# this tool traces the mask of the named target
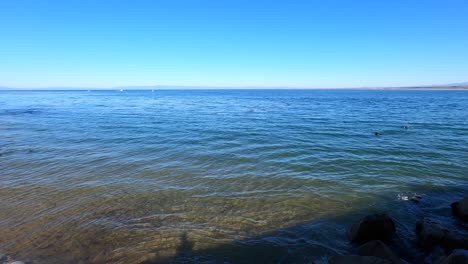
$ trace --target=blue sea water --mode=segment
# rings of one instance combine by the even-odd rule
[[[414,261],[420,253],[415,248],[414,224],[426,214],[448,225],[455,223],[450,213],[450,203],[468,194],[468,91],[360,90],[157,90],[146,91],[0,91],[0,252],[40,263],[135,263],[146,262],[305,263],[325,261],[327,255],[352,253],[354,249],[348,242],[347,231],[353,221],[370,212],[386,212],[396,219],[400,241],[394,246],[404,259]],[[422,196],[418,203],[412,196]]]

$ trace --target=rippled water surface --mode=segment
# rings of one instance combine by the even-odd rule
[[[350,222],[366,212],[385,211],[397,218],[400,235],[412,244],[413,223],[423,214],[431,214],[449,222],[448,204],[467,193],[468,161],[468,91],[356,91],[328,90],[200,90],[196,91],[0,91],[0,252],[39,263],[130,263],[171,261],[176,262],[302,262],[319,261],[329,254],[350,252],[346,234]],[[423,197],[419,205],[407,201],[414,193]],[[373,136],[376,131],[383,133],[380,137]]]

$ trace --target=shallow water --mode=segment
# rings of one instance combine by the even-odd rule
[[[137,263],[146,261],[203,262],[304,262],[322,260],[328,254],[349,252],[353,249],[347,242],[346,232],[351,222],[367,212],[386,211],[398,220],[399,231],[406,244],[414,243],[413,224],[425,213],[451,223],[449,203],[468,193],[468,91],[248,90],[199,90],[194,91],[0,91],[0,252],[38,263]],[[406,199],[415,194],[423,196],[421,203],[415,204]],[[373,136],[376,131],[383,133],[380,137]]]

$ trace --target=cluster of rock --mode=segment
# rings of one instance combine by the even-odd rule
[[[331,264],[393,264],[408,263],[404,260],[399,258],[385,242],[390,242],[396,234],[396,227],[392,218],[385,214],[373,214],[365,217],[353,225],[350,232],[351,242],[359,247],[357,249],[358,255],[341,255],[329,257],[328,262]],[[429,251],[436,247],[440,247],[452,252],[449,256],[442,255],[432,263],[439,264],[468,264],[468,236],[453,230],[448,229],[428,218],[425,218],[416,225],[416,231],[420,248],[425,251]],[[451,205],[453,214],[463,221],[468,221],[468,196],[460,201],[456,202]]]

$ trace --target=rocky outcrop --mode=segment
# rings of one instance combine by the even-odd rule
[[[452,254],[445,258],[444,258],[437,263],[439,264],[468,264],[468,251],[466,250],[455,250]]]
[[[428,218],[424,218],[421,222],[417,224],[417,228],[416,229],[419,240],[420,245],[423,249],[428,250],[432,249],[434,246],[439,245],[445,248],[457,249],[456,248],[468,249],[468,236],[445,228]]]
[[[376,257],[370,256],[365,256],[345,255],[340,255],[336,256],[332,256],[328,258],[328,263],[331,264],[391,264],[392,262],[388,260]]]
[[[459,218],[465,221],[468,221],[468,197],[466,197],[461,200],[462,201],[455,202],[451,204],[453,214]]]
[[[465,229],[465,224],[458,222],[454,225],[450,222],[443,220],[445,216],[439,221],[445,221],[440,223],[433,219],[425,217],[417,224],[416,229],[419,245],[425,252],[419,252],[413,256],[407,253],[415,251],[408,250],[405,257],[417,263],[448,264],[468,264],[468,233]],[[408,263],[404,259],[400,259],[396,253],[384,242],[392,239],[396,233],[396,228],[394,220],[386,214],[374,214],[363,217],[351,227],[350,234],[351,241],[359,246],[357,249],[358,255],[344,255],[332,256],[328,258],[329,264],[352,264],[356,263],[369,264],[399,264]],[[452,208],[454,215],[464,220],[468,220],[468,197],[452,204]],[[422,198],[419,196],[415,196],[410,199],[417,203]],[[400,253],[405,252],[401,245],[393,244],[398,249]],[[452,254],[448,256],[446,254],[452,250]]]
[[[392,263],[395,264],[399,264],[400,260],[395,254],[386,244],[379,240],[374,240],[361,245],[358,249],[358,254],[361,256],[372,256],[382,258],[388,260]]]
[[[372,214],[374,215],[369,215],[363,218],[352,226],[350,234],[351,236],[351,241],[354,243],[363,243],[374,240],[378,240],[387,241],[391,239],[395,233],[396,230],[394,222],[387,214]]]

